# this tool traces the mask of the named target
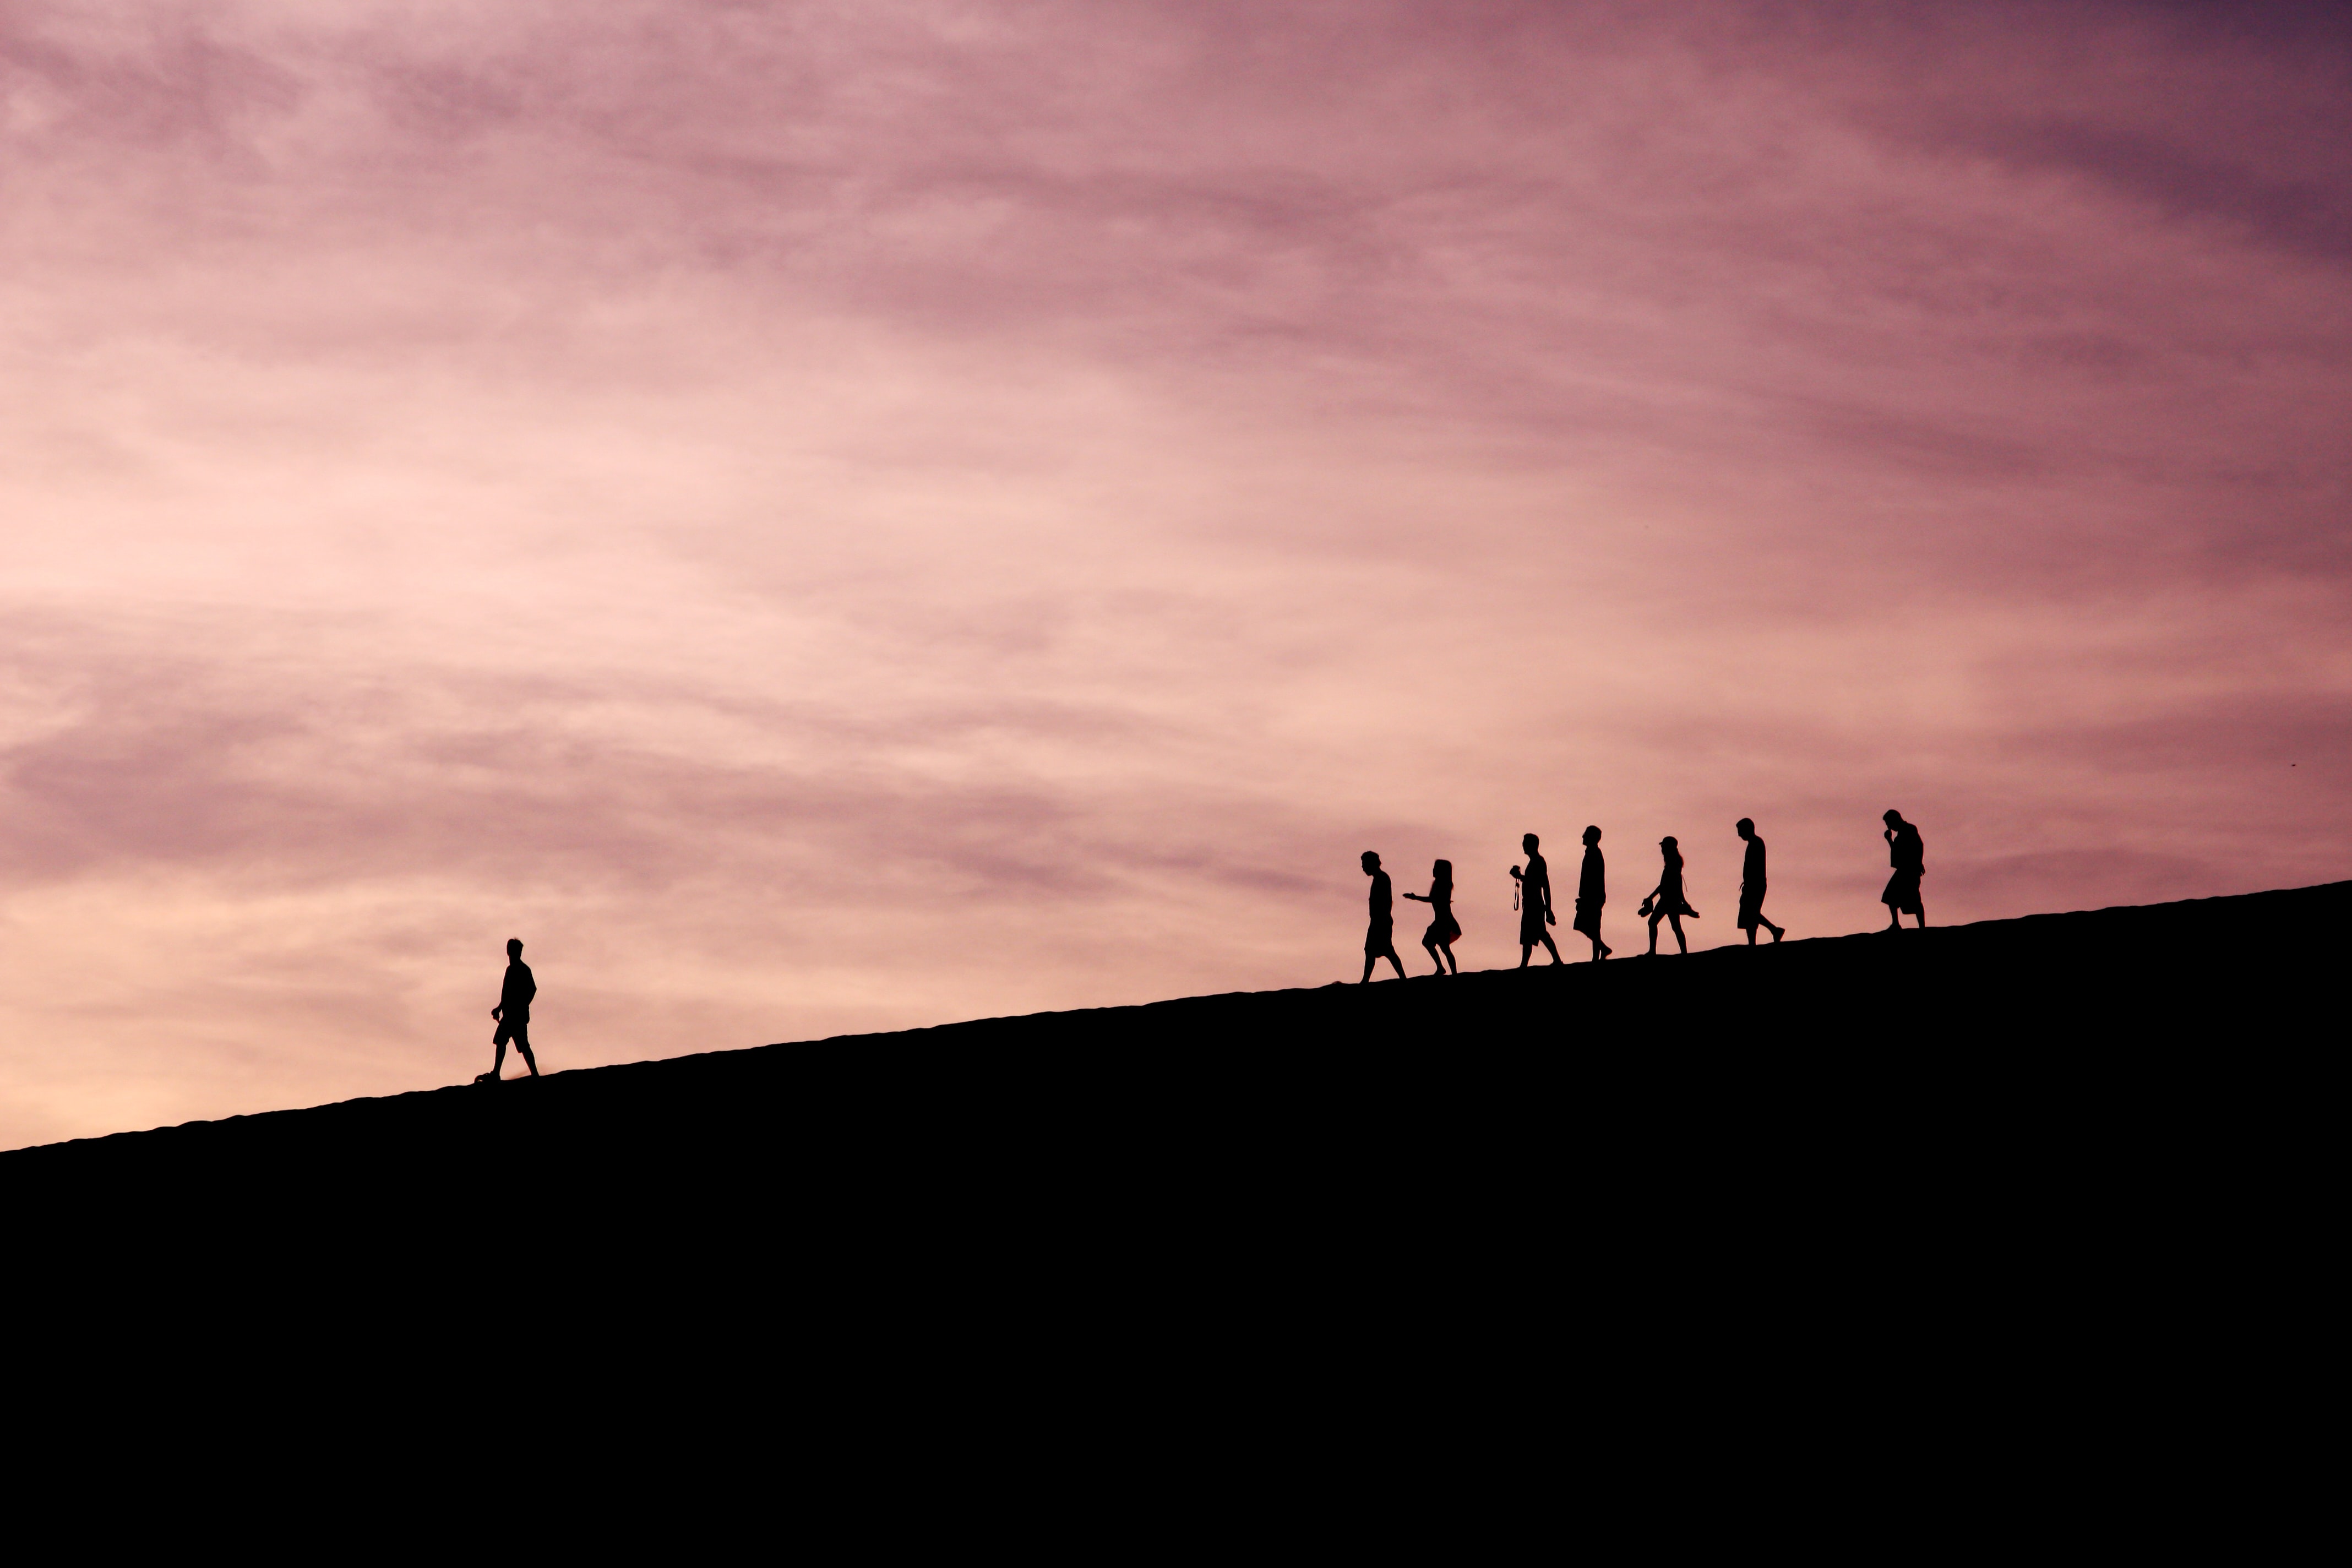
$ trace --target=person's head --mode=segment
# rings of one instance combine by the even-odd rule
[[[1752,819],[1743,817],[1735,825],[1735,830],[1738,837],[1744,840],[1754,837],[1755,826]]]
[[[1454,876],[1453,868],[1450,859],[1440,859],[1433,861],[1432,876],[1435,881],[1448,885],[1452,883]]]
[[[1539,837],[1532,832],[1523,835],[1522,845],[1523,852],[1532,856],[1538,851]]]
[[[1365,874],[1370,875],[1379,870],[1381,864],[1380,856],[1375,852],[1368,850],[1363,852],[1360,858],[1361,868]]]
[[[1589,826],[1583,830],[1582,841],[1587,847],[1597,846],[1601,837],[1601,830],[1596,826]]]
[[[1883,814],[1883,821],[1890,827],[1896,827],[1902,826],[1904,821],[1899,811],[1890,808]]]
[[[510,961],[519,960],[523,950],[523,942],[519,939],[509,939],[506,944],[506,952]]]
[[[1660,839],[1660,845],[1664,857],[1669,860],[1679,859],[1678,843],[1675,837],[1669,836]]]

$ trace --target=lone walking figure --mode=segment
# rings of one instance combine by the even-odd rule
[[[1774,924],[1761,913],[1767,885],[1767,861],[1765,842],[1756,833],[1752,819],[1742,817],[1736,825],[1737,835],[1746,842],[1737,926],[1746,931],[1748,945],[1755,945],[1758,927],[1769,931],[1775,943],[1780,942],[1786,930]]]
[[[499,1082],[509,1038],[527,1065],[531,1078],[540,1076],[528,1037],[529,1012],[536,989],[531,971],[522,961],[523,943],[518,939],[509,939],[506,945],[509,961],[503,981],[500,1003],[490,1011],[493,1018],[499,1021],[493,1043],[496,1049],[493,1068],[475,1079],[477,1083]]]
[[[1688,903],[1684,891],[1684,862],[1675,838],[1670,835],[1660,841],[1663,859],[1662,877],[1655,889],[1643,901],[1637,912],[1648,921],[1649,945],[1648,955],[1656,955],[1657,930],[1661,919],[1669,921],[1680,952],[1687,954],[1687,942],[1680,921],[1683,916],[1699,919],[1699,912]]]
[[[1439,974],[1458,973],[1458,966],[1450,946],[1463,932],[1453,913],[1454,875],[1451,860],[1438,859],[1433,865],[1431,891],[1426,896],[1407,892],[1402,897],[1432,905],[1432,920],[1421,943],[1429,952]]]
[[[1534,947],[1539,943],[1549,952],[1554,966],[1563,962],[1547,926],[1556,924],[1547,863],[1538,852],[1539,836],[1529,832],[1523,837],[1522,845],[1528,862],[1524,874],[1518,867],[1511,868],[1510,875],[1519,883],[1517,904],[1521,913],[1519,938],[1523,952],[1519,968],[1528,967]]]
[[[1920,882],[1924,873],[1924,845],[1917,826],[1905,820],[1897,810],[1888,809],[1882,817],[1885,825],[1883,835],[1888,844],[1892,871],[1881,898],[1891,912],[1888,931],[1899,930],[1902,913],[1914,914],[1921,930],[1926,927]]]
[[[1407,977],[1392,944],[1393,921],[1391,878],[1381,868],[1379,855],[1368,850],[1361,855],[1361,868],[1371,880],[1369,897],[1369,926],[1364,946],[1365,961],[1360,984],[1370,982],[1376,960],[1384,956],[1392,963],[1400,979]]]

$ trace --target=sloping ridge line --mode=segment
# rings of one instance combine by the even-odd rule
[[[1499,1118],[1655,1091],[1737,1096],[1763,1083],[1760,1063],[1777,1063],[1777,1089],[1802,1078],[1914,1097],[1952,1070],[2082,1078],[2119,1054],[2147,1059],[2263,1045],[2265,1031],[2340,962],[2342,934],[2352,922],[2352,881],[2249,894],[1646,957],[1627,954],[1638,926],[1621,921],[1619,956],[1607,962],[1183,999],[997,1018],[552,1072],[541,1080],[429,1089],[43,1145],[0,1153],[0,1170],[18,1175],[301,1155],[349,1162],[568,1141],[580,1146],[747,1147],[788,1142],[903,1145],[927,1130],[971,1140],[980,1122],[1001,1133],[1076,1131],[1067,1119],[1195,1118],[1233,1128],[1338,1110]]]

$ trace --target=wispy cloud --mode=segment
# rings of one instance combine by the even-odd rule
[[[1728,903],[1735,816],[1765,824],[1780,918],[1803,934],[1872,924],[1885,805],[1924,823],[1939,920],[2346,876],[2351,482],[2350,50],[2284,9],[1521,5],[299,5],[187,6],[18,4],[0,23],[0,1140],[16,1141],[446,1079],[475,1068],[501,941],[524,934],[548,988],[550,1057],[589,1061],[988,1013],[1339,977],[1355,949],[1359,849],[1461,868],[1472,961],[1511,960],[1506,878],[1519,833],[1605,826],[1618,886],[1641,884],[1661,833],[1682,837],[1701,908]]]

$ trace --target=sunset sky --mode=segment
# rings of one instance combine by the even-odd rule
[[[1356,978],[1369,847],[1417,890],[1434,856],[1456,864],[1465,969],[1517,962],[1507,870],[1531,829],[1571,883],[1579,830],[1603,826],[1620,951],[1671,832],[1689,857],[1696,946],[1732,941],[1742,814],[1771,844],[1771,913],[1800,938],[1881,926],[1885,807],[1922,826],[1936,923],[2352,878],[2352,14],[2338,6],[1422,4],[733,4],[0,1],[0,1146],[446,1084],[485,1069],[506,938],[528,943],[541,1065],[558,1068],[995,1015]]]

